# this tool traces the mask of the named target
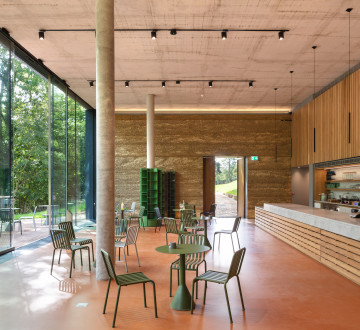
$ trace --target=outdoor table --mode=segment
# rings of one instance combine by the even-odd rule
[[[179,266],[180,274],[180,279],[178,288],[174,297],[171,302],[170,307],[176,310],[182,310],[180,311],[190,310],[191,302],[191,294],[186,286],[185,275],[185,255],[188,254],[205,252],[210,249],[208,246],[191,244],[177,244],[175,248],[171,248],[167,245],[161,246],[156,248],[157,252],[169,254],[178,254],[180,257],[180,262]],[[195,304],[193,301],[193,307]]]
[[[12,222],[14,221],[14,216],[15,210],[20,210],[20,208],[17,208],[12,207],[8,208],[0,208],[1,211],[7,211],[11,212],[11,217],[10,215],[11,220],[4,229],[4,231],[10,231],[10,227],[13,228]],[[5,221],[1,219],[2,222],[8,222],[6,221]]]
[[[205,218],[207,217],[201,218],[203,217],[192,217],[193,220],[203,220],[204,222],[204,229],[205,245],[212,249],[212,247],[208,239],[207,232],[207,221],[209,220]],[[193,227],[185,227],[186,229],[195,230],[200,227],[195,226]]]

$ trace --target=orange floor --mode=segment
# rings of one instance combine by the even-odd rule
[[[155,252],[154,247],[165,244],[164,228],[159,234],[149,229],[140,232],[138,243],[141,266],[140,270],[156,281],[159,319],[154,318],[152,291],[150,285],[147,291],[148,309],[143,307],[141,285],[122,288],[116,326],[123,329],[278,329],[360,329],[360,287],[248,222],[242,222],[240,229],[241,244],[247,248],[241,278],[246,311],[242,311],[236,280],[232,280],[229,286],[230,303],[232,307],[234,324],[230,327],[224,293],[221,285],[209,284],[206,307],[202,305],[202,285],[194,314],[172,310],[169,306],[169,264],[175,257]],[[60,266],[56,264],[52,277],[50,273],[52,245],[48,244],[34,250],[24,251],[22,255],[0,264],[0,302],[0,329],[8,330],[43,329],[111,329],[116,293],[116,289],[113,285],[109,298],[107,314],[103,315],[102,310],[107,282],[96,281],[94,269],[90,274],[86,261],[82,270],[78,263],[72,279],[67,278],[70,261],[68,255],[64,255]],[[209,252],[206,257],[209,269],[227,271],[232,255],[232,251],[229,237],[222,237],[221,247]],[[231,226],[231,220],[223,219],[212,225],[209,232],[211,239],[214,228]],[[128,261],[129,271],[138,271],[135,254],[131,249]],[[118,273],[124,272],[124,263],[116,263],[116,269]],[[193,272],[187,274],[187,282],[191,283]],[[88,307],[76,307],[78,303],[88,303]]]

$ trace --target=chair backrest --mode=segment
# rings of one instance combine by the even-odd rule
[[[176,220],[173,218],[171,218],[165,217],[164,220],[165,225],[166,233],[169,233],[178,234],[178,228]]]
[[[119,219],[115,218],[115,235],[117,236],[122,235],[126,235],[128,230],[129,224],[129,220],[127,219]]]
[[[181,210],[181,221],[183,225],[183,226],[187,227],[191,227],[195,225],[196,223],[196,221],[194,220],[192,220],[193,212],[193,210],[189,209],[191,210]]]
[[[229,270],[228,274],[227,281],[229,280],[234,276],[238,276],[240,272],[242,265],[244,257],[246,250],[246,248],[243,248],[239,250],[234,253],[231,264]]]
[[[135,212],[136,204],[136,202],[132,202],[130,211],[133,213]]]
[[[0,220],[4,222],[8,222],[12,220],[13,218],[13,211],[10,209],[6,210],[0,210]]]
[[[71,211],[70,210],[66,210],[66,221],[72,221],[73,219],[73,215]]]
[[[33,219],[35,219],[36,212],[37,210],[37,206],[35,206],[33,214]]]
[[[180,235],[180,243],[183,244],[190,244],[201,245],[205,245],[205,237],[204,235],[190,234],[184,234]],[[201,253],[197,253],[187,254],[186,256],[187,260],[191,259],[192,260],[201,260],[205,259],[205,252],[199,252]]]
[[[104,261],[105,267],[106,265],[107,272],[110,278],[115,280],[116,282],[117,283],[116,273],[115,273],[113,265],[111,259],[109,255],[105,250],[101,249],[101,253]]]
[[[136,244],[138,233],[139,227],[137,226],[132,226],[128,228],[125,242],[125,246],[131,245],[132,244]]]
[[[53,243],[54,249],[64,249],[71,250],[71,246],[69,238],[67,233],[66,230],[60,229],[52,229],[54,230],[50,230],[51,238]]]
[[[75,233],[73,227],[73,225],[71,221],[66,221],[64,222],[60,222],[58,225],[59,229],[65,230],[66,231],[70,241],[76,238]]]
[[[156,214],[157,219],[161,219],[162,217],[160,212],[159,207],[155,207],[154,210]]]
[[[241,218],[242,217],[236,217],[236,219],[235,219],[233,227],[232,232],[237,232],[240,224]]]
[[[139,214],[138,215],[139,217],[143,217],[145,210],[145,206],[140,206]]]

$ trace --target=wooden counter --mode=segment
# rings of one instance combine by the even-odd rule
[[[294,204],[264,204],[264,208],[255,208],[255,225],[280,239],[321,263],[325,265],[358,284],[360,284],[360,219],[356,219],[350,218],[348,214],[341,213]]]

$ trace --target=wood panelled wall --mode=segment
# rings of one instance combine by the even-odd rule
[[[293,155],[291,163],[292,167],[333,160],[359,156],[360,151],[360,72],[359,70],[354,73],[329,89],[314,100],[310,102],[294,113],[292,117],[292,135]],[[350,114],[350,144],[349,141],[349,112]],[[315,152],[314,149],[314,128],[315,130]]]
[[[275,129],[275,117],[271,115],[157,115],[155,117],[155,153],[156,167],[176,171],[176,199],[178,203],[183,200],[200,205],[197,210],[202,210],[203,198],[203,156],[244,156],[259,155],[259,161],[249,161],[248,168],[248,199],[249,217],[254,218],[254,206],[261,206],[265,203],[291,202],[290,135],[290,124],[288,115],[276,115],[276,133]],[[141,167],[146,167],[146,119],[144,115],[116,115],[116,135],[115,139],[116,147],[116,176],[115,180],[116,198],[116,203],[124,201],[129,204],[133,201],[140,202],[140,187],[139,172]],[[277,145],[277,162],[275,162],[275,141]]]

